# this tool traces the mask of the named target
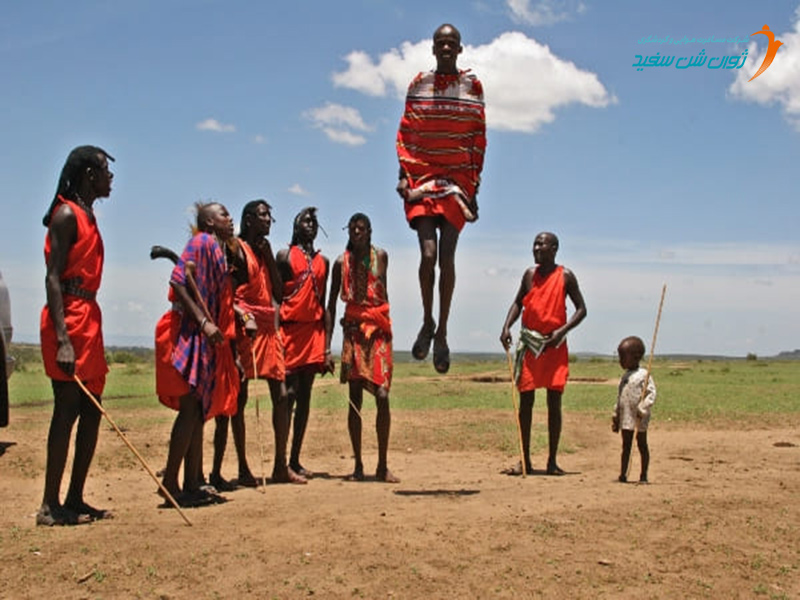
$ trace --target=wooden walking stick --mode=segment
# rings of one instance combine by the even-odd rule
[[[518,432],[522,478],[526,477],[527,469],[524,452],[523,441],[521,426],[515,395],[515,383],[514,374],[511,356],[509,350],[505,349],[510,376],[511,384],[511,395]]]
[[[666,290],[666,284],[663,284],[652,341],[645,377],[639,402],[641,403],[644,399],[646,395],[652,366],[656,341],[659,328],[662,311]],[[628,465],[626,471],[626,480],[630,472],[632,460],[632,456],[629,456]],[[634,438],[637,437],[638,431],[638,426],[636,426],[634,430]]]
[[[193,525],[183,512],[175,499],[161,482],[141,455],[118,427],[100,403],[77,376],[73,375],[74,379],[85,394],[110,424],[123,441],[139,460],[142,465],[156,483],[160,490],[178,512],[188,526]]]
[[[263,441],[261,433],[260,406],[258,395],[256,392],[255,397],[256,421],[256,432],[259,442],[259,446],[263,486],[262,488],[262,492],[266,491],[265,487],[266,481],[266,465],[264,453]],[[254,384],[258,379],[258,375],[256,357],[255,348],[251,341],[251,351],[254,374]]]

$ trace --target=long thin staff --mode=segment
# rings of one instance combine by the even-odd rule
[[[506,354],[508,366],[510,374],[511,386],[511,395],[518,432],[522,478],[526,476],[527,469],[524,452],[522,432],[515,394],[515,385],[514,374],[511,356],[509,350],[506,348]]]
[[[86,387],[76,374],[72,376],[86,395],[100,412],[107,420],[123,441],[134,454],[156,483],[161,491],[178,512],[188,526],[193,525],[183,512],[175,499],[161,482],[141,455],[118,427],[106,411],[90,391]]]
[[[266,483],[266,465],[264,453],[263,440],[261,433],[260,406],[258,394],[256,392],[255,397],[256,421],[256,432],[259,442],[260,459],[261,463],[262,479],[262,483]],[[254,385],[258,378],[258,373],[255,348],[251,342],[251,351],[254,374]],[[266,491],[264,486],[261,491]]]
[[[651,371],[655,348],[666,290],[666,284],[663,284],[661,296],[654,330],[646,372],[639,403],[643,401],[646,395]],[[632,461],[630,456],[629,458],[626,473],[626,480],[628,477]],[[638,426],[635,426],[634,433],[634,437],[637,437],[638,431]]]
[[[199,306],[203,312],[205,317],[210,321],[213,322],[210,312],[207,305],[198,288],[194,275],[194,270],[196,269],[196,265],[192,261],[187,261],[186,265],[185,274],[186,278]]]

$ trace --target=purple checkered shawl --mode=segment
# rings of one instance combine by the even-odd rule
[[[200,294],[209,310],[212,320],[219,324],[220,298],[223,286],[231,285],[224,252],[213,236],[207,233],[202,232],[195,235],[187,244],[170,278],[171,283],[186,286],[185,265],[189,260],[196,265],[195,278]],[[202,334],[196,321],[184,311],[179,334],[172,356],[172,364],[195,391],[202,403],[204,416],[210,410],[215,382],[216,357],[214,348]]]

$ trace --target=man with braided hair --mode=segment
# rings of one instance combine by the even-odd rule
[[[270,391],[275,452],[272,479],[273,483],[307,483],[304,479],[287,467],[286,452],[289,425],[285,381],[285,366],[283,345],[279,331],[279,310],[283,286],[268,237],[273,221],[270,205],[263,199],[250,201],[244,206],[240,223],[239,245],[243,254],[243,266],[234,273],[235,296],[234,307],[238,324],[236,332],[238,355],[244,370],[244,380],[240,388],[237,413],[232,417],[216,416],[213,469],[208,482],[221,491],[233,489],[233,485],[221,476],[221,467],[227,440],[228,423],[230,422],[239,465],[237,484],[252,488],[258,484],[247,463],[246,454],[246,435],[244,411],[248,398],[248,380],[266,377]]]
[[[105,150],[94,146],[81,146],[72,150],[62,170],[55,196],[43,220],[44,226],[48,228],[44,249],[47,272],[45,282],[47,302],[41,313],[40,328],[41,349],[45,371],[52,383],[55,402],[48,436],[44,496],[35,520],[37,525],[72,525],[111,517],[110,511],[94,508],[84,501],[84,486],[97,443],[101,413],[81,389],[74,377],[79,378],[99,401],[103,393],[107,370],[102,333],[102,315],[95,298],[102,279],[104,248],[93,209],[96,199],[110,196],[112,177],[107,160],[114,160]],[[59,501],[61,483],[66,464],[71,431],[77,419],[78,423],[70,485],[63,505]]]
[[[326,338],[326,320],[325,301],[329,268],[329,260],[313,247],[319,228],[315,207],[308,207],[301,210],[294,219],[292,240],[289,248],[280,250],[275,258],[283,284],[283,293],[280,314],[281,335],[284,343],[289,416],[294,409],[294,421],[289,466],[295,473],[307,479],[314,475],[300,464],[300,454],[309,416],[311,395],[314,379],[317,373],[332,373],[334,367],[329,348],[330,340]]]
[[[389,406],[389,391],[393,368],[391,324],[387,291],[388,254],[384,250],[371,245],[371,222],[363,213],[355,213],[348,223],[349,241],[346,250],[334,263],[326,323],[330,328],[326,339],[331,340],[339,291],[346,306],[343,320],[343,346],[341,358],[341,382],[349,385],[350,408],[348,414],[348,429],[354,454],[355,465],[353,473],[347,479],[354,481],[364,481],[364,473],[361,449],[362,420],[361,413],[364,388],[375,396],[377,408],[376,427],[378,442],[378,461],[375,479],[389,483],[398,483],[399,479],[390,472],[387,466],[387,457],[391,418]]]

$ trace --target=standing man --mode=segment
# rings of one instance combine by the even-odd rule
[[[48,437],[44,495],[36,520],[37,525],[72,525],[110,517],[111,512],[93,507],[84,501],[84,486],[96,446],[101,414],[74,379],[76,375],[99,401],[102,395],[108,370],[104,352],[101,311],[96,299],[103,272],[104,247],[93,210],[97,198],[109,197],[113,176],[108,167],[108,160],[114,160],[107,152],[95,146],[80,146],[71,151],[61,172],[56,194],[43,220],[44,226],[48,228],[44,249],[46,268],[45,282],[47,302],[41,313],[40,328],[41,348],[46,375],[51,378],[54,395],[54,406]],[[63,505],[59,501],[61,483],[66,463],[71,432],[76,419],[78,423],[70,485]]]
[[[364,481],[364,473],[361,450],[362,427],[361,412],[364,388],[375,396],[377,408],[376,426],[379,455],[375,478],[388,483],[399,483],[398,479],[387,468],[387,455],[391,418],[389,406],[389,394],[393,365],[391,324],[387,291],[388,254],[384,250],[371,245],[371,222],[363,213],[355,213],[348,223],[349,241],[345,252],[334,263],[326,324],[329,328],[326,338],[331,341],[336,312],[337,297],[341,288],[341,298],[346,304],[343,325],[343,342],[340,382],[349,384],[350,407],[348,414],[348,429],[354,454],[355,465],[353,474],[347,478],[353,481]]]
[[[220,501],[217,496],[203,489],[202,456],[204,422],[219,415],[232,416],[236,411],[240,382],[234,356],[235,330],[232,283],[229,262],[237,258],[230,249],[234,230],[233,221],[224,205],[215,202],[204,204],[198,202],[195,234],[188,242],[171,274],[169,299],[173,301],[173,309],[164,314],[156,326],[155,360],[156,364],[156,391],[161,403],[178,411],[171,433],[167,461],[162,483],[181,506],[197,506]],[[182,463],[184,467],[183,490],[178,486],[178,474]]]
[[[556,459],[562,424],[561,400],[569,372],[566,334],[586,317],[587,311],[577,280],[571,270],[556,264],[555,259],[559,244],[556,234],[543,232],[536,236],[533,247],[533,253],[536,265],[525,271],[518,293],[508,312],[500,337],[503,347],[508,350],[513,340],[509,329],[522,313],[522,325],[517,350],[515,378],[520,395],[519,415],[525,464],[511,469],[511,474],[533,473],[530,457],[530,439],[535,388],[547,388],[549,453],[546,471],[548,475],[563,475],[564,471],[558,466]],[[575,310],[568,320],[566,311],[566,296],[570,298]]]
[[[423,325],[411,350],[417,360],[425,360],[433,340],[433,364],[438,373],[447,373],[450,365],[450,354],[447,339],[447,327],[455,281],[455,253],[459,235],[466,222],[474,222],[478,217],[477,197],[486,146],[484,106],[482,85],[475,75],[457,68],[457,57],[463,50],[459,31],[453,25],[443,24],[435,31],[433,37],[433,52],[437,62],[436,71],[418,74],[408,88],[404,113],[397,133],[397,152],[400,164],[397,192],[403,198],[406,217],[411,228],[417,231],[420,250],[419,280],[423,309]],[[437,328],[433,316],[433,294],[437,257],[439,266],[439,323]]]
[[[308,207],[301,210],[294,219],[292,240],[289,248],[280,250],[276,258],[279,273],[283,282],[283,292],[280,310],[280,324],[285,353],[286,385],[288,396],[288,415],[295,411],[289,468],[303,478],[309,479],[314,475],[300,464],[300,454],[309,416],[311,395],[314,379],[317,373],[333,372],[334,367],[329,348],[330,340],[326,339],[325,298],[329,268],[329,260],[313,247],[319,228],[315,207]]]
[[[284,351],[279,329],[279,312],[282,284],[268,236],[273,222],[270,205],[263,199],[250,201],[244,206],[240,223],[239,245],[243,254],[243,265],[234,275],[235,294],[234,308],[239,325],[237,329],[237,348],[245,378],[239,390],[237,413],[232,417],[221,415],[216,418],[213,469],[208,482],[222,492],[235,487],[221,476],[221,467],[227,441],[228,425],[230,421],[238,460],[238,486],[255,487],[257,482],[248,465],[246,455],[246,433],[244,411],[248,398],[248,381],[261,377],[267,380],[271,396],[275,454],[272,478],[273,483],[306,483],[304,479],[288,469],[286,458],[289,425],[285,379]],[[252,363],[255,354],[256,366]]]

